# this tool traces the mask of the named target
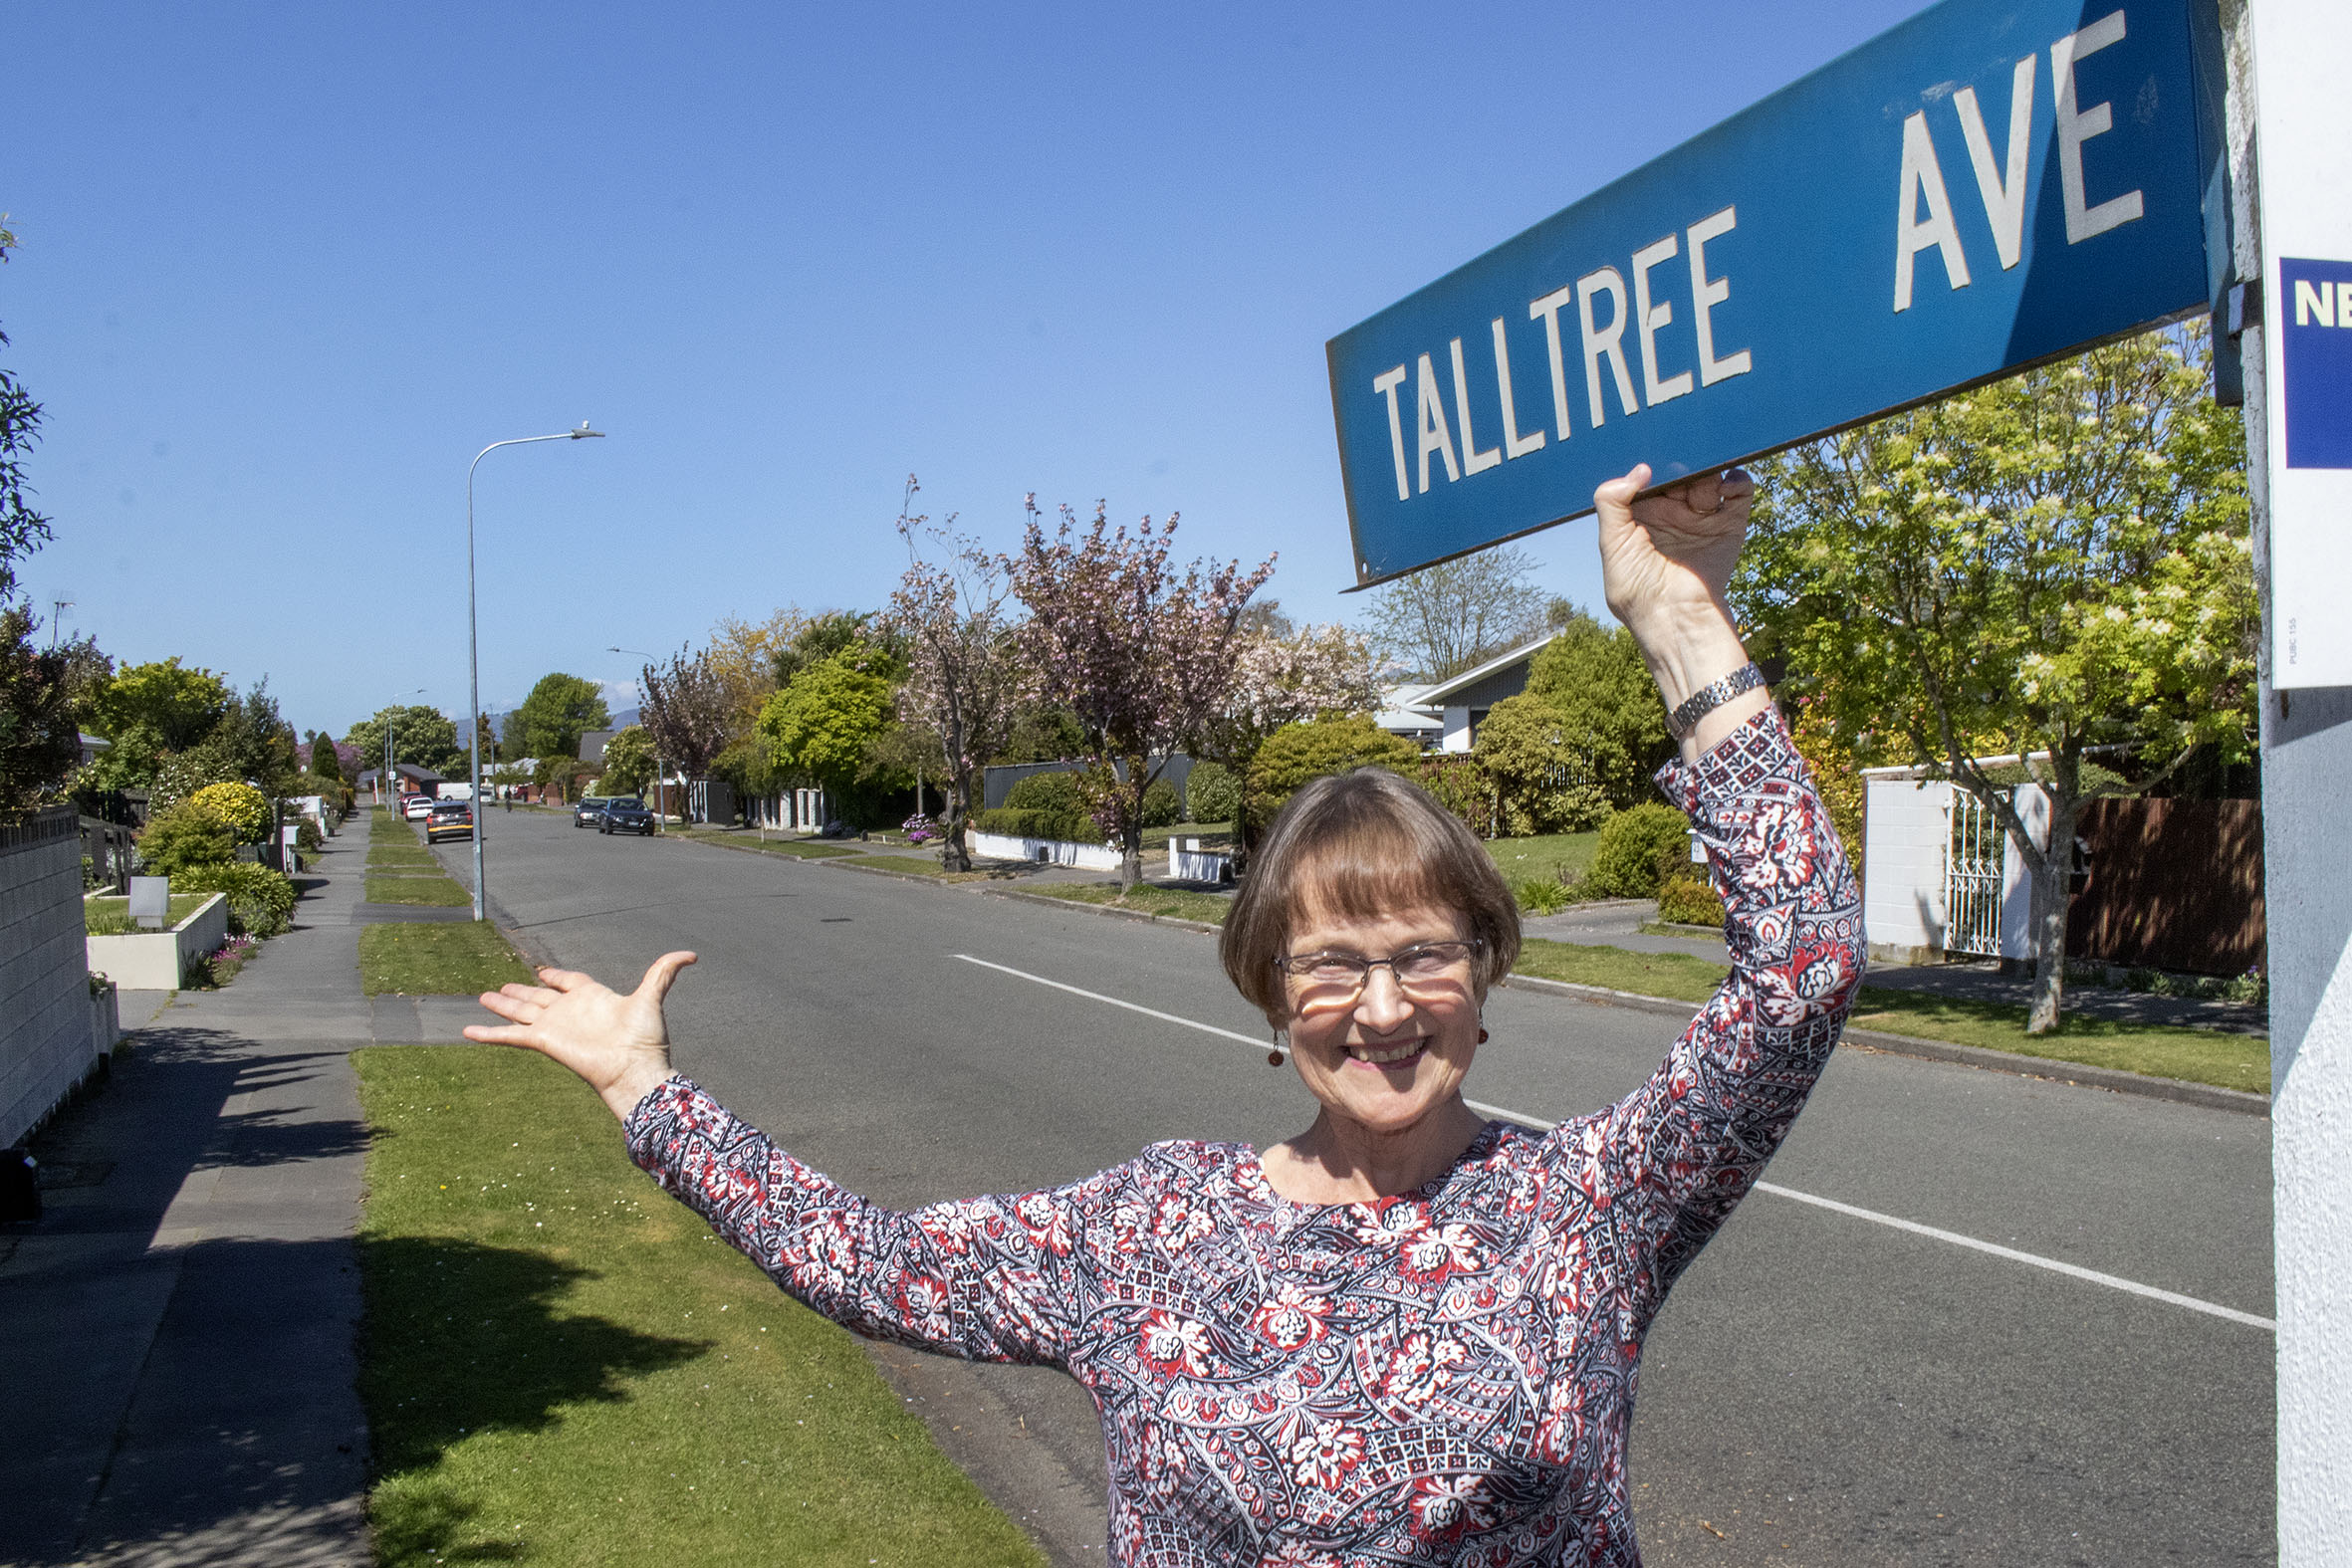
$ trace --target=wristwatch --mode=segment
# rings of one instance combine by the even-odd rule
[[[1698,723],[1705,715],[1741,694],[1765,686],[1765,680],[1758,665],[1753,661],[1700,689],[1667,715],[1667,726],[1676,740],[1687,739]]]

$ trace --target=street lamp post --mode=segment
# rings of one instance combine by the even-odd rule
[[[656,764],[656,786],[653,815],[656,831],[660,829],[663,812],[661,808],[665,789],[663,777],[664,761],[657,749]],[[642,657],[650,663],[656,656],[647,652],[608,645],[607,650]],[[639,687],[641,705],[643,700],[643,683],[640,678]],[[684,818],[682,804],[681,818],[683,826]]]
[[[468,738],[474,882],[471,916],[478,922],[487,919],[484,846],[485,814],[481,807],[480,710],[479,703],[478,638],[473,486],[474,473],[483,457],[502,447],[550,441],[601,438],[604,433],[591,430],[585,419],[579,428],[556,434],[494,442],[480,451],[469,467],[467,485],[467,511],[470,722]]]
[[[379,796],[389,795],[396,801],[396,792],[392,788],[394,761],[394,733],[396,726],[396,702],[385,709],[386,730],[383,768],[379,774],[378,790]],[[422,695],[426,688],[416,688],[404,695]]]

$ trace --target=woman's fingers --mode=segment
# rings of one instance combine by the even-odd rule
[[[536,1030],[530,1026],[511,1024],[507,1025],[466,1025],[461,1032],[467,1040],[482,1043],[490,1043],[530,1048],[540,1048],[540,1041]]]

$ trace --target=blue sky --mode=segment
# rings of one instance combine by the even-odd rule
[[[0,195],[22,247],[0,276],[7,361],[48,409],[30,474],[59,537],[20,570],[28,593],[126,662],[177,654],[246,683],[267,674],[292,723],[336,731],[414,687],[453,714],[465,710],[464,476],[482,445],[591,421],[610,438],[496,452],[478,476],[484,707],[508,707],[551,669],[625,684],[639,662],[603,648],[675,649],[729,614],[880,603],[904,562],[891,527],[905,474],[921,474],[924,506],[1009,549],[1026,492],[1127,517],[1182,511],[1178,554],[1282,558],[1271,591],[1303,618],[1355,614],[1322,346],[1336,332],[1918,9],[1917,0],[1657,0],[1647,5],[1041,7],[31,5],[0,9],[10,102]],[[1546,585],[1586,603],[1599,598],[1589,522],[1531,539]]]

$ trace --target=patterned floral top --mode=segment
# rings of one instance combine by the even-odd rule
[[[1135,1566],[1638,1564],[1624,1464],[1641,1342],[1669,1287],[1747,1192],[1790,1126],[1835,1043],[1864,967],[1858,885],[1778,718],[1767,710],[1697,764],[1663,769],[1659,782],[1694,818],[1726,902],[1734,971],[1646,1083],[1615,1105],[1540,1134],[1492,1123],[1444,1176],[1418,1192],[1372,1203],[1307,1207],[1274,1193],[1249,1146],[1181,1141],[1153,1145],[1129,1163],[1061,1188],[892,1212],[860,1199],[795,1160],[680,1076],[650,1091],[625,1122],[632,1157],[800,1300],[857,1332],[968,1358],[1059,1366],[1084,1384],[1100,1408],[1108,1454],[1111,1561]]]

